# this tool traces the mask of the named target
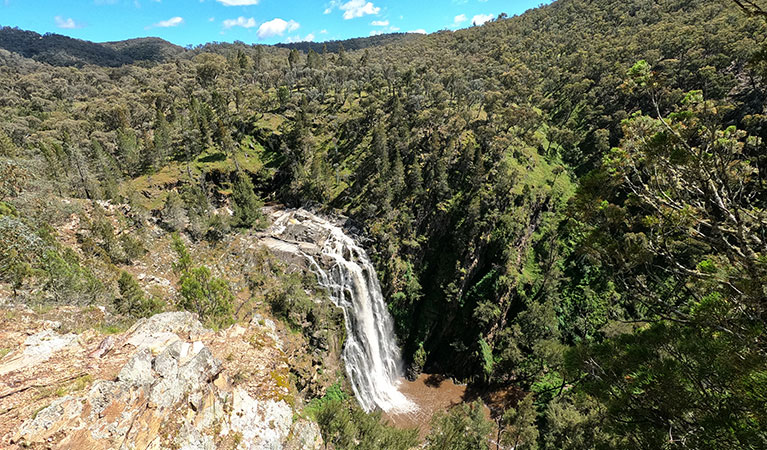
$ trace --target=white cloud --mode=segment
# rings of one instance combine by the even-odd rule
[[[344,11],[343,18],[346,20],[361,17],[365,15],[377,15],[380,11],[380,7],[376,7],[372,2],[365,2],[365,0],[349,0],[349,1],[340,5],[339,8]]]
[[[423,34],[427,34],[427,32],[423,29],[418,29],[414,30],[411,30],[406,33]]]
[[[322,29],[320,32],[320,34],[327,34],[328,30],[327,32],[327,29]]]
[[[180,25],[184,23],[184,18],[176,16],[167,20],[161,21],[150,26],[146,27],[147,29],[157,27],[165,28],[170,27],[175,27]]]
[[[286,38],[286,42],[290,43],[303,42],[310,42],[314,40],[316,36],[312,33],[310,33],[303,38],[299,35]]]
[[[215,0],[222,4],[226,6],[246,6],[255,5],[259,3],[259,0]]]
[[[67,29],[72,29],[81,28],[83,25],[78,23],[71,18],[65,18],[61,16],[55,16],[54,19],[55,23],[58,28]]]
[[[382,26],[383,28],[375,30],[370,31],[369,36],[376,36],[388,33],[398,32],[401,28],[394,26],[388,26],[389,22],[388,20],[384,21],[375,21],[371,22],[371,25],[376,26]]]
[[[254,28],[257,24],[254,18],[246,18],[241,16],[236,19],[227,19],[223,21],[224,28],[228,29],[237,26],[245,28]]]
[[[300,27],[300,24],[294,20],[286,21],[280,18],[276,18],[272,20],[264,23],[258,28],[257,34],[260,39],[263,39],[276,36],[281,36],[286,32],[290,32],[294,31]]]
[[[458,25],[466,21],[467,20],[467,16],[465,14],[461,14],[454,17],[454,25]]]
[[[335,8],[339,6],[340,2],[340,0],[331,0],[327,5],[323,13],[324,14],[330,14]]]
[[[471,21],[473,25],[481,25],[488,21],[493,19],[495,17],[491,14],[480,14],[472,17]]]

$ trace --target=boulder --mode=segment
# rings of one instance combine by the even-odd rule
[[[242,444],[238,448],[250,450],[278,450],[283,448],[282,444],[287,438],[291,428],[293,412],[289,405],[283,401],[266,400],[262,401],[252,398],[248,393],[240,389],[235,389],[233,395],[233,408],[230,425],[231,432],[242,434]]]
[[[299,419],[292,424],[290,436],[284,447],[284,450],[320,450],[323,446],[323,441],[319,425],[315,422],[304,419]]]
[[[142,349],[137,352],[120,371],[117,377],[118,380],[125,382],[133,386],[138,387],[149,385],[153,382],[155,378],[152,369],[152,355],[150,349]]]
[[[186,311],[162,313],[139,321],[128,331],[129,338],[125,342],[139,349],[149,349],[154,354],[158,354],[173,342],[181,341],[180,334],[194,339],[206,331],[197,319],[194,314]]]

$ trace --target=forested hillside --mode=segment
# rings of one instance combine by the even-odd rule
[[[0,48],[40,62],[56,66],[76,66],[80,67],[87,64],[111,67],[115,67],[140,61],[156,62],[164,62],[183,51],[183,49],[159,38],[143,38],[100,44],[71,38],[66,36],[55,34],[40,35],[34,32],[21,30],[17,28],[4,27],[0,29]]]
[[[501,16],[483,26],[422,36],[408,35],[354,51],[344,45],[323,51],[215,43],[191,50],[147,50],[123,42],[100,46],[140,64],[102,63],[88,55],[69,68],[21,49],[0,52],[0,240],[0,279],[12,289],[48,302],[114,304],[118,280],[93,275],[103,266],[129,261],[135,238],[119,238],[96,217],[90,237],[79,242],[84,258],[55,246],[56,229],[73,210],[68,198],[127,204],[134,215],[156,218],[166,229],[214,244],[263,224],[259,208],[264,201],[346,214],[357,224],[375,262],[412,376],[424,370],[452,376],[478,388],[517,388],[521,394],[517,406],[494,412],[500,441],[511,448],[767,448],[767,211],[766,23],[758,3],[717,0],[559,0],[516,17]],[[447,432],[431,439],[431,448],[466,448],[459,437]],[[326,440],[342,429],[324,428]]]
[[[379,47],[387,44],[400,42],[409,39],[417,39],[420,34],[414,33],[387,33],[368,37],[356,38],[344,40],[336,40],[321,42],[315,42],[307,41],[291,43],[284,43],[276,44],[276,47],[295,49],[305,52],[312,50],[318,53],[324,52],[337,52],[342,48],[347,51],[354,50],[359,50],[372,47]]]

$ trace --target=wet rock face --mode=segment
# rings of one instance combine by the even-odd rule
[[[306,268],[311,268],[304,255],[318,258],[322,257],[321,250],[330,236],[330,231],[321,225],[329,223],[308,212],[300,210],[271,210],[267,211],[274,223],[266,231],[261,233],[260,243],[268,248],[282,259]]]
[[[294,223],[289,223],[286,228],[281,237],[287,240],[304,243],[312,243],[320,246],[328,237],[328,232],[304,224],[300,222],[296,222]],[[306,220],[311,220],[307,217],[302,218]]]
[[[405,376],[407,380],[412,382],[416,380],[420,374],[421,372],[421,368],[414,366],[416,365],[411,364],[407,367]]]
[[[226,374],[225,363],[215,357],[210,345],[220,350],[258,334],[274,340],[280,339],[271,327],[254,323],[247,328],[238,326],[216,333],[206,330],[189,313],[165,313],[136,324],[121,341],[122,345],[135,350],[113,380],[98,380],[84,393],[59,398],[21,425],[9,442],[16,447],[37,446],[60,449],[80,448],[85,449],[152,449],[175,448],[194,450],[212,450],[217,448],[258,449],[320,449],[322,442],[317,424],[303,420],[293,424],[294,411],[283,399],[259,397],[257,390],[249,392],[246,386],[233,386]],[[204,340],[188,341],[190,335]],[[280,352],[275,346],[269,349]]]

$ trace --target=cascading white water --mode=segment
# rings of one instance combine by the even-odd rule
[[[375,271],[365,251],[339,227],[315,215],[303,210],[281,211],[269,231],[270,235],[279,238],[281,242],[270,245],[286,250],[291,246],[309,260],[321,286],[327,289],[334,304],[343,309],[347,334],[342,356],[356,397],[364,410],[370,412],[377,407],[388,412],[407,412],[416,409],[415,405],[398,390],[399,380],[404,372],[399,349],[396,344],[392,318],[386,307]],[[314,235],[311,240],[316,244],[320,235],[319,250],[313,257],[306,249],[307,244],[302,236]],[[291,232],[291,226],[298,229]]]

